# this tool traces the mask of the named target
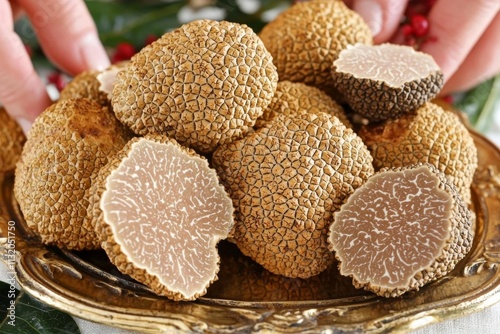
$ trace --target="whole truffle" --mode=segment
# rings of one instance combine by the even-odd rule
[[[399,119],[389,120],[382,123],[363,126],[359,131],[359,135],[370,150],[373,157],[373,163],[376,170],[385,167],[403,167],[418,163],[431,163],[450,178],[457,188],[466,204],[471,202],[470,188],[477,165],[477,150],[472,137],[467,129],[453,112],[446,111],[434,103],[426,103],[413,113],[402,115]]]
[[[382,170],[371,177],[349,197],[347,201],[335,215],[334,222],[331,226],[329,240],[339,262],[340,274],[353,277],[353,284],[358,288],[364,288],[384,297],[396,297],[408,291],[417,290],[424,285],[449,273],[455,266],[471,250],[473,237],[471,214],[455,187],[446,176],[430,164],[419,164],[405,167]]]
[[[234,224],[232,202],[206,159],[165,136],[148,135],[144,138],[133,138],[100,172],[94,188],[94,196],[99,197],[98,205],[93,207],[96,218],[96,230],[100,236],[103,248],[112,262],[119,270],[151,288],[154,292],[175,300],[193,300],[206,293],[207,287],[216,279],[219,268],[219,256],[217,250],[217,243],[228,236]]]
[[[0,173],[11,171],[13,171],[22,151],[23,146],[26,140],[26,138],[21,128],[14,119],[10,117],[10,116],[3,107],[0,107]]]
[[[36,119],[31,129],[15,172],[14,193],[28,226],[40,237],[43,243],[50,244],[69,249],[93,249],[99,247],[99,241],[92,225],[93,215],[87,211],[89,206],[89,189],[100,168],[108,162],[108,157],[123,147],[128,139],[124,127],[109,110],[88,99],[70,99],[53,104]]]
[[[118,73],[112,96],[113,108],[118,118],[136,133],[143,136],[148,133],[163,134],[176,139],[180,143],[204,153],[212,152],[218,145],[243,137],[254,125],[257,119],[270,102],[275,91],[278,78],[276,68],[272,62],[272,58],[262,42],[252,30],[245,25],[223,21],[198,20],[188,23],[173,31],[166,34],[134,56],[126,69]]]
[[[102,72],[95,70],[88,70],[90,71],[85,71],[75,76],[65,87],[61,92],[59,100],[63,100],[81,98],[87,98],[93,100],[99,104],[103,106],[110,106],[110,102],[108,98],[106,93],[100,90],[99,88],[101,84],[97,79],[97,76]]]
[[[339,52],[351,44],[361,43],[372,44],[372,37],[370,29],[359,15],[350,9],[340,0],[313,0],[311,1],[297,3],[280,14],[277,18],[266,25],[259,34],[260,37],[271,54],[274,62],[277,67],[280,81],[285,80],[296,82],[302,82],[308,85],[315,86],[329,92],[333,89],[333,80],[330,72],[333,61],[338,57]]]
[[[213,154],[212,161],[222,182],[233,200],[236,216],[236,221],[232,239],[242,252],[273,273],[289,277],[307,278],[323,271],[335,259],[328,249],[327,236],[333,213],[354,190],[373,174],[372,159],[367,149],[360,139],[351,129],[347,129],[337,118],[324,113],[297,115],[293,117],[282,115],[276,117],[264,127],[240,140],[220,147]]]
[[[398,117],[402,114],[411,112],[436,96],[442,88],[444,82],[443,75],[438,65],[430,55],[416,51],[412,47],[385,43],[381,45],[368,45],[358,44],[349,46],[340,53],[338,59],[333,62],[332,73],[336,88],[342,93],[344,98],[353,110],[370,120],[377,121]]]
[[[301,113],[312,113],[325,112],[337,117],[347,128],[353,128],[346,115],[344,109],[327,94],[323,91],[315,87],[309,86],[302,83],[297,83],[286,81],[278,82],[276,91],[269,105],[264,111],[263,115],[257,121],[255,128],[259,128],[263,126],[278,114],[295,115]]]

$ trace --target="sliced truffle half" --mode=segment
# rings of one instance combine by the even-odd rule
[[[137,138],[128,143],[113,161],[103,169],[102,173],[109,174],[102,185],[98,229],[100,233],[103,247],[112,262],[122,272],[147,285],[156,293],[177,300],[193,300],[206,292],[206,288],[216,279],[219,268],[219,257],[216,246],[219,241],[226,238],[233,226],[233,209],[231,200],[219,182],[215,171],[209,167],[207,160],[164,136],[148,136],[144,138]]]
[[[395,297],[411,290],[417,290],[425,284],[449,273],[455,266],[469,251],[472,245],[471,214],[459,196],[455,186],[431,164],[424,164],[390,170],[386,169],[369,178],[367,182],[353,193],[347,201],[335,215],[330,231],[329,242],[339,262],[339,268],[342,275],[351,276],[356,287],[362,287],[384,297]]]
[[[333,62],[332,75],[337,89],[341,92],[348,103],[356,112],[373,121],[378,121],[396,117],[400,114],[411,112],[436,96],[443,86],[443,75],[438,65],[430,55],[416,51],[411,47],[386,43],[381,45],[372,46],[359,43],[353,46],[349,46],[340,53],[338,59]]]

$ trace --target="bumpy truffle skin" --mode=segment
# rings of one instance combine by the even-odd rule
[[[343,108],[328,95],[323,91],[315,87],[309,86],[302,83],[296,83],[288,81],[279,81],[276,91],[269,105],[264,111],[263,115],[258,119],[255,128],[261,128],[278,114],[295,115],[301,113],[312,113],[325,112],[337,117],[347,128],[352,128],[352,125],[348,119]]]
[[[445,110],[433,103],[427,103],[412,113],[404,115],[397,119],[389,120],[382,123],[363,126],[358,133],[370,150],[373,157],[373,163],[376,170],[385,167],[402,167],[418,163],[431,163],[450,178],[457,188],[466,204],[471,202],[470,188],[478,162],[477,155],[477,150],[472,137],[465,126],[461,123],[457,115]]]
[[[21,154],[23,146],[26,140],[26,138],[21,128],[14,119],[12,119],[3,107],[0,107],[0,172],[6,172],[14,170],[16,162],[17,162]]]
[[[348,45],[357,43],[372,44],[372,36],[369,28],[358,14],[348,9],[342,1],[334,0],[315,0],[297,3],[282,13],[274,20],[265,26],[259,34],[266,47],[273,56],[273,60],[278,69],[280,81],[285,80],[296,82],[302,82],[308,85],[315,86],[328,92],[332,91],[333,81],[330,72],[332,62],[338,57],[338,53]]]
[[[110,106],[110,102],[105,92],[99,90],[100,83],[97,79],[98,74],[99,76],[100,71],[94,70],[89,71],[85,71],[79,74],[72,79],[65,87],[61,92],[59,100],[63,100],[81,98],[87,98],[93,100],[99,104],[103,106]]]
[[[117,117],[137,134],[142,135],[149,133],[164,134],[176,139],[180,143],[203,153],[211,152],[219,145],[242,137],[250,130],[269,103],[275,91],[278,78],[276,68],[272,62],[272,58],[262,42],[250,28],[245,25],[223,21],[198,20],[188,23],[162,37],[136,54],[127,68],[119,73],[113,91],[112,104]]]
[[[93,214],[96,218],[95,228],[101,242],[101,246],[106,252],[112,263],[123,273],[128,275],[149,287],[156,293],[177,301],[182,300],[194,300],[207,292],[207,287],[217,279],[220,259],[216,250],[214,255],[216,262],[213,276],[202,290],[190,296],[172,288],[166,283],[162,282],[158,275],[151,270],[140,267],[124,253],[123,246],[118,243],[112,228],[102,208],[103,195],[109,188],[108,180],[110,176],[130,154],[133,145],[141,141],[147,141],[162,144],[173,145],[178,151],[183,152],[192,159],[204,162],[204,173],[208,174],[208,161],[193,150],[179,145],[176,141],[165,136],[148,134],[144,137],[137,137],[132,139],[116,154],[110,160],[108,164],[101,169],[92,188],[94,198],[93,203]],[[211,170],[218,186],[221,191],[212,189],[213,182],[202,184],[206,188],[201,191],[201,196],[211,195],[215,192],[223,193],[224,200],[229,204],[230,211],[223,212],[218,200],[213,198],[208,199],[210,208],[204,207],[195,196],[190,204],[192,208],[204,213],[207,217],[200,217],[194,221],[181,221],[180,214],[177,227],[170,232],[178,237],[186,231],[177,231],[177,228],[191,228],[195,229],[192,240],[188,237],[184,240],[175,240],[170,244],[160,245],[159,248],[165,251],[159,256],[170,257],[177,255],[169,253],[171,249],[175,247],[174,242],[182,242],[181,246],[186,248],[183,252],[184,256],[190,257],[191,261],[196,261],[197,254],[204,260],[208,257],[202,248],[207,236],[213,243],[213,247],[222,239],[227,237],[234,224],[231,200],[218,180],[215,171]],[[184,182],[180,180],[177,181],[180,189],[173,192],[178,193],[195,191],[200,196],[200,189],[186,189],[186,185],[202,180],[205,176],[195,177],[195,181]],[[148,222],[154,221],[158,216],[166,221],[177,216],[161,211],[157,213],[150,212],[152,215]],[[162,239],[167,233],[164,228],[172,228],[168,224],[162,221],[165,226],[160,225],[153,229]],[[151,226],[144,224],[143,229],[145,234],[143,242],[151,242]],[[216,210],[230,219],[223,222],[213,219],[213,213]],[[182,200],[175,199],[175,209],[184,210]],[[168,193],[168,189],[155,189],[154,184],[148,188],[153,192]],[[190,243],[199,248],[193,257],[189,247]],[[173,266],[177,268],[176,259],[171,259]],[[181,163],[175,161],[171,163],[181,167]],[[149,213],[141,214],[142,218],[147,217]],[[189,266],[196,270],[195,263]],[[158,208],[162,206],[161,202],[157,204]],[[154,242],[158,242],[153,234]],[[156,254],[148,254],[153,257]],[[183,170],[178,171],[183,174]],[[195,208],[196,204],[200,208]],[[212,176],[208,175],[213,180]]]
[[[343,201],[373,173],[372,159],[367,149],[360,139],[351,129],[347,129],[337,118],[324,113],[298,115],[294,117],[279,115],[264,127],[238,141],[220,147],[213,154],[212,161],[222,182],[233,200],[236,220],[232,239],[242,252],[273,273],[289,277],[307,278],[323,271],[334,259],[328,250],[327,235],[333,212],[341,205]]]
[[[409,291],[417,290],[426,284],[446,275],[454,269],[457,263],[465,257],[472,248],[474,233],[472,229],[472,216],[470,211],[467,207],[453,183],[441,172],[431,164],[416,164],[410,166],[395,168],[385,168],[376,173],[375,175],[389,171],[398,172],[405,170],[418,168],[423,166],[427,167],[430,171],[438,177],[438,188],[444,191],[450,195],[452,204],[450,216],[451,227],[449,236],[442,247],[440,253],[430,265],[420,271],[411,278],[407,287],[403,288],[390,288],[378,285],[371,282],[360,282],[353,276],[353,283],[356,288],[363,288],[384,297],[397,297]],[[331,225],[331,234],[336,234],[335,230],[337,222]],[[352,200],[349,199],[340,210],[349,205]],[[342,263],[339,261],[339,267],[342,274]],[[362,190],[363,186],[358,189]]]
[[[340,57],[332,65],[332,76],[336,87],[353,110],[371,121],[379,121],[398,117],[402,114],[413,111],[436,96],[442,88],[444,81],[443,74],[430,55],[415,51],[412,47],[386,44],[374,46],[359,45],[351,46],[341,52]],[[372,69],[371,77],[359,77],[342,68],[337,66],[344,54],[348,52],[352,56],[352,64],[363,64],[363,70]],[[387,77],[409,77],[402,84],[394,85],[376,77],[379,72],[393,72]],[[413,67],[418,68],[425,74],[415,77],[417,70],[409,70]],[[354,54],[351,49],[360,49]]]
[[[92,227],[92,215],[88,213],[89,199],[89,188],[99,169],[108,162],[108,157],[123,147],[128,139],[123,126],[108,109],[88,99],[70,99],[52,105],[36,119],[30,132],[15,172],[14,192],[28,226],[41,237],[42,242],[69,249],[94,249],[99,247],[99,241]]]

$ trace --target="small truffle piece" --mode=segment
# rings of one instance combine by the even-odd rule
[[[411,165],[417,163],[431,163],[448,176],[456,186],[465,202],[470,204],[471,198],[470,188],[478,162],[477,150],[472,137],[467,129],[461,122],[457,115],[452,112],[444,110],[436,104],[428,102],[414,112],[403,115],[397,119],[389,120],[382,123],[369,124],[361,127],[358,133],[370,150],[373,157],[373,163],[376,170],[385,167],[399,167]]]
[[[330,230],[329,242],[339,262],[340,274],[347,276],[352,276],[355,287],[367,289],[383,297],[396,297],[408,291],[417,290],[424,285],[449,273],[455,266],[471,249],[473,236],[471,214],[452,183],[430,163],[402,168],[385,169],[370,177],[366,183],[355,191],[335,215]]]
[[[443,75],[438,65],[430,55],[416,51],[413,47],[385,43],[381,45],[366,45],[362,44],[350,45],[340,53],[338,58],[333,62],[332,73],[336,88],[342,93],[345,100],[354,111],[372,121],[379,121],[397,117],[401,114],[411,112],[436,96],[442,88],[444,82]]]
[[[233,201],[236,221],[233,236],[230,240],[234,242],[242,252],[273,273],[289,277],[307,278],[318,274],[334,261],[334,256],[328,251],[327,236],[333,212],[338,209],[345,199],[373,173],[370,153],[360,139],[351,129],[347,129],[337,118],[325,113],[301,114],[294,116],[278,115],[264,127],[238,141],[219,147],[212,156],[212,162]]]
[[[333,81],[330,71],[332,63],[338,56],[339,52],[351,44],[361,43],[372,44],[373,40],[370,29],[361,17],[355,12],[351,10],[340,0],[314,0],[295,4],[280,14],[263,28],[259,35],[272,56],[273,61],[277,68],[280,81],[302,82],[308,85],[317,87],[329,93],[336,94],[332,91]]]
[[[167,33],[132,57],[131,62],[124,70],[118,73],[112,94],[113,108],[118,118],[138,135],[144,135],[148,133],[163,134],[175,139],[181,144],[192,148],[202,153],[211,153],[218,145],[244,137],[253,127],[257,119],[270,102],[276,88],[278,76],[270,54],[253,30],[245,25],[225,21],[197,20],[186,24],[175,30]]]
[[[193,300],[206,293],[207,287],[216,279],[219,268],[219,256],[217,250],[217,243],[228,236],[234,224],[232,201],[219,183],[215,170],[209,167],[207,160],[165,136],[148,135],[145,137],[133,139],[100,171],[96,193],[101,194],[99,208],[94,208],[94,213],[98,216],[96,228],[102,242],[102,246],[113,264],[123,273],[150,287],[156,293],[175,300]]]
[[[0,173],[11,171],[13,171],[22,151],[23,146],[26,140],[26,138],[21,128],[17,123],[7,112],[3,107],[0,107]]]
[[[88,211],[90,196],[89,190],[100,168],[107,164],[109,157],[121,149],[129,139],[128,132],[111,111],[90,99],[70,99],[58,102],[47,108],[35,121],[30,131],[15,171],[14,193],[27,224],[41,239],[43,243],[74,250],[99,248],[99,241],[93,227],[93,215]]]
[[[269,105],[264,111],[263,115],[258,119],[255,128],[259,128],[263,126],[278,114],[293,115],[301,113],[312,113],[325,112],[338,118],[347,128],[353,128],[345,113],[344,109],[327,94],[323,91],[315,87],[306,85],[302,83],[297,83],[286,81],[278,82],[276,91]]]

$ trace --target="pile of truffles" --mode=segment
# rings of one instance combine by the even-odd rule
[[[175,300],[193,300],[204,294],[217,277],[220,259],[216,245],[224,238],[237,245],[241,252],[274,274],[303,279],[317,275],[337,260],[341,274],[352,277],[354,285],[387,297],[396,297],[449,273],[471,248],[473,235],[470,205],[470,188],[478,157],[470,134],[455,115],[430,102],[443,85],[443,75],[432,58],[408,47],[387,44],[374,46],[368,26],[339,0],[314,0],[293,5],[257,34],[245,25],[223,21],[199,20],[184,25],[145,47],[129,61],[100,72],[85,72],[76,77],[62,92],[61,99],[42,113],[31,129],[15,171],[14,193],[29,227],[46,243],[71,250],[103,248],[112,263],[123,273],[148,286],[153,292]]]

